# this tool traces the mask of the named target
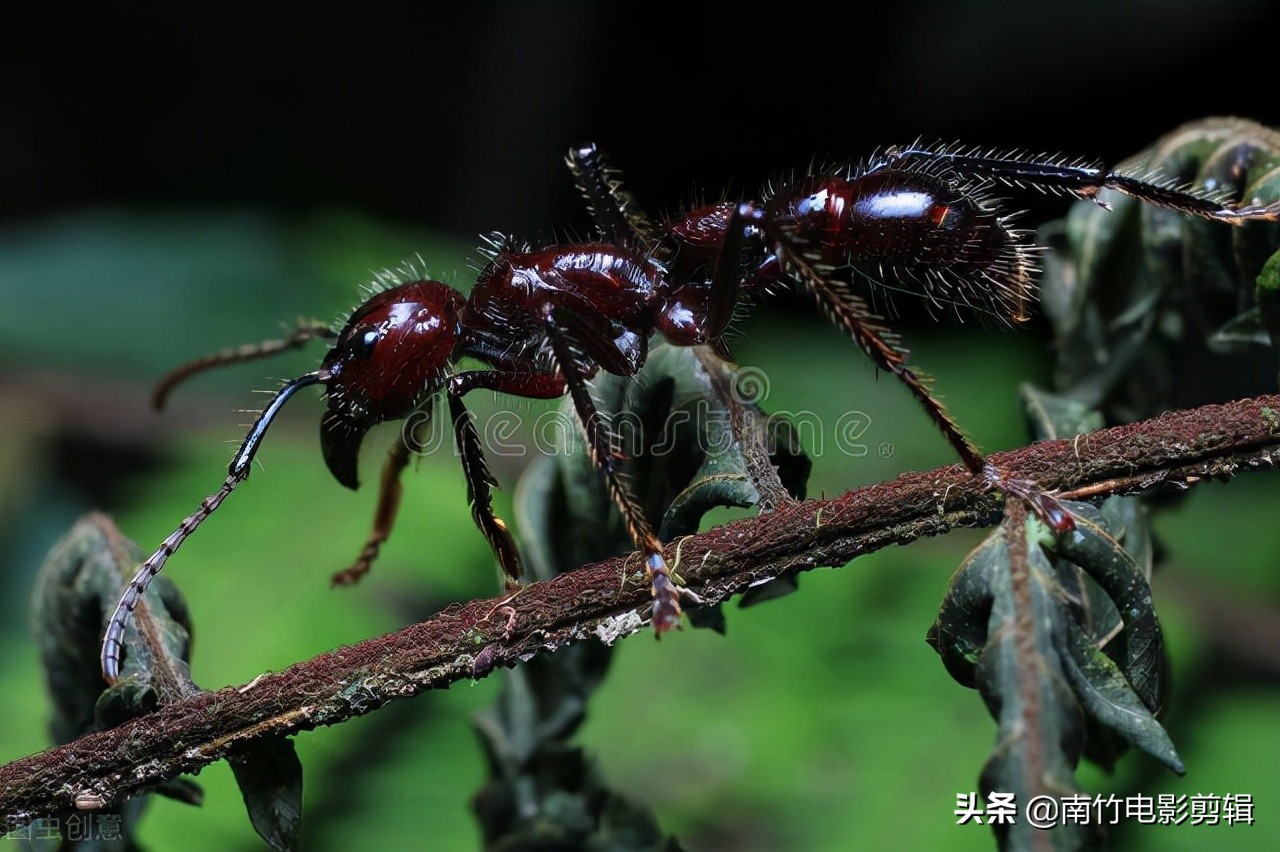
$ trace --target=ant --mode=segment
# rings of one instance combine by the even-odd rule
[[[1107,188],[1180,213],[1233,224],[1280,220],[1280,204],[1234,206],[1209,193],[1066,159],[915,146],[886,149],[860,165],[815,171],[768,189],[760,201],[721,201],[653,222],[639,209],[594,144],[574,149],[566,159],[598,230],[596,241],[537,248],[497,239],[469,297],[434,279],[382,276],[383,288],[356,309],[339,332],[304,323],[287,339],[228,351],[184,365],[161,382],[154,399],[158,408],[175,384],[206,368],[263,357],[320,337],[334,342],[319,369],[285,383],[259,415],[230,464],[227,479],[143,563],[124,591],[105,634],[101,663],[107,681],[117,679],[125,624],[149,582],[189,535],[245,480],[270,423],[289,399],[305,386],[324,385],[328,398],[320,432],[324,460],[339,483],[356,489],[358,452],[366,431],[380,422],[431,413],[442,391],[447,402],[474,519],[511,585],[519,580],[519,555],[508,529],[492,509],[491,476],[464,396],[479,388],[535,399],[570,397],[593,460],[645,565],[654,598],[652,619],[658,636],[680,624],[679,593],[655,533],[620,472],[621,457],[587,386],[597,371],[633,377],[645,362],[649,339],[656,331],[674,346],[706,345],[728,359],[724,336],[737,306],[776,286],[800,285],[872,361],[907,385],[972,475],[1023,502],[1059,534],[1075,527],[1069,510],[1028,480],[1012,479],[988,463],[930,390],[927,378],[907,366],[907,352],[852,287],[858,275],[923,296],[933,305],[968,307],[1009,322],[1023,321],[1035,294],[1036,246],[993,193],[1002,186],[1073,195],[1107,206],[1098,193]],[[336,585],[353,582],[367,571],[394,523],[405,469],[422,419],[402,432],[385,461],[373,529],[356,563],[333,578]],[[455,371],[462,357],[475,358],[489,369]]]

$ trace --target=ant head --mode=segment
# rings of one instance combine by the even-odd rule
[[[460,315],[466,299],[456,290],[440,282],[420,279],[377,293],[354,312],[321,365],[328,391],[328,409],[321,423],[321,445],[327,465],[341,484],[354,489],[358,484],[356,461],[364,433],[379,422],[406,417],[425,399],[443,388],[460,334]]]

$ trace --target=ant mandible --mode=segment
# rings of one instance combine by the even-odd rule
[[[320,429],[324,459],[338,482],[355,489],[358,452],[366,431],[378,423],[430,412],[442,390],[446,396],[474,519],[511,583],[519,579],[519,557],[507,527],[492,511],[492,478],[464,396],[477,387],[540,400],[569,394],[589,451],[644,563],[653,588],[653,622],[658,635],[680,624],[679,594],[654,531],[620,473],[620,457],[586,384],[600,370],[633,377],[645,361],[649,339],[655,331],[677,346],[708,345],[728,357],[723,337],[737,305],[777,285],[796,284],[809,292],[828,316],[876,363],[907,386],[971,472],[1006,494],[1023,500],[1058,533],[1073,529],[1074,518],[1054,497],[991,466],[929,390],[927,379],[906,365],[907,353],[852,287],[856,272],[877,283],[913,291],[936,305],[966,306],[1010,322],[1023,319],[1035,293],[1036,247],[992,193],[1003,184],[1094,199],[1106,188],[1182,213],[1232,224],[1280,220],[1280,204],[1233,206],[1204,192],[1117,173],[1095,163],[916,146],[889,149],[861,165],[815,172],[770,189],[761,201],[723,201],[655,222],[641,213],[595,145],[572,150],[567,160],[599,232],[599,241],[537,249],[498,242],[469,297],[436,280],[393,280],[356,309],[340,332],[305,324],[286,340],[231,350],[190,363],[170,374],[156,390],[157,408],[175,384],[206,368],[263,357],[318,337],[335,341],[319,369],[284,384],[257,418],[231,462],[225,483],[169,535],[130,580],[108,625],[102,649],[102,671],[109,682],[118,677],[125,624],[148,584],[183,542],[247,476],[267,428],[288,399],[305,386],[323,384],[329,398]],[[353,582],[367,571],[394,523],[414,429],[404,429],[384,464],[374,527],[356,563],[333,578],[337,584]],[[474,357],[490,369],[453,371],[461,357]]]

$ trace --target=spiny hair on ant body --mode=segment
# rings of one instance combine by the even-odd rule
[[[654,220],[644,214],[595,145],[572,149],[567,160],[598,232],[593,240],[535,247],[504,237],[495,238],[469,295],[424,275],[419,264],[379,273],[366,299],[336,330],[304,325],[286,339],[199,359],[172,372],[157,389],[158,404],[174,385],[207,368],[264,357],[319,337],[333,343],[318,368],[283,385],[248,431],[220,489],[203,501],[140,567],[120,598],[103,643],[102,670],[109,681],[118,674],[126,622],[150,580],[188,537],[247,476],[269,425],[289,398],[305,387],[321,384],[328,394],[320,428],[323,459],[338,482],[354,489],[362,437],[379,422],[430,415],[445,397],[474,520],[510,582],[520,577],[519,550],[492,506],[493,479],[464,396],[477,389],[532,399],[570,398],[590,456],[651,578],[654,628],[659,634],[680,625],[680,595],[664,559],[662,546],[624,478],[613,432],[592,398],[587,382],[600,370],[629,378],[639,373],[655,332],[677,347],[705,345],[726,358],[725,332],[740,306],[777,287],[793,286],[811,295],[825,315],[880,369],[893,375],[911,392],[972,475],[1009,498],[1022,500],[1056,533],[1072,530],[1075,520],[1053,496],[992,466],[949,415],[923,375],[908,365],[906,351],[854,287],[854,271],[923,296],[938,305],[963,305],[1010,321],[1021,318],[1034,293],[1036,248],[993,192],[1000,186],[1074,195],[1104,203],[1098,193],[1111,189],[1150,204],[1231,225],[1280,219],[1280,204],[1231,206],[1211,194],[1133,178],[1084,161],[919,144],[886,150],[856,166],[816,171],[769,188],[760,200],[724,200]],[[403,472],[421,419],[402,432],[384,464],[373,528],[355,564],[334,577],[335,583],[352,583],[367,571],[393,526]],[[486,369],[460,369],[464,358],[478,360]]]

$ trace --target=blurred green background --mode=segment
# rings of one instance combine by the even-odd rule
[[[435,277],[463,286],[472,278],[477,232],[585,234],[587,221],[560,161],[570,144],[599,141],[649,210],[756,187],[781,171],[921,137],[1122,159],[1185,120],[1226,112],[1280,126],[1280,101],[1248,83],[1274,78],[1274,58],[1262,42],[1280,23],[1280,6],[1263,0],[1093,4],[912,1],[693,16],[646,4],[272,4],[249,13],[200,4],[2,4],[0,22],[0,761],[45,748],[48,709],[25,617],[33,575],[48,548],[88,509],[109,512],[148,551],[216,487],[264,392],[317,364],[321,347],[204,376],[182,389],[162,418],[147,407],[150,384],[178,362],[228,346],[272,337],[296,318],[345,316],[374,270],[420,254]],[[973,791],[996,732],[977,694],[953,684],[924,640],[952,572],[982,533],[962,531],[803,576],[799,593],[728,617],[728,637],[687,629],[657,644],[642,634],[622,643],[581,735],[619,791],[648,804],[690,850],[992,849],[987,828],[954,825],[955,794]],[[371,576],[357,589],[330,590],[327,578],[356,554],[372,518],[374,491],[348,492],[331,479],[318,452],[318,394],[300,394],[271,430],[254,474],[169,564],[195,618],[194,679],[215,689],[420,619],[442,605],[498,589],[490,554],[469,519],[461,473],[449,452],[425,459],[408,479],[401,524]],[[1279,476],[1274,472],[1199,487],[1155,521],[1168,556],[1154,586],[1173,658],[1174,700],[1166,721],[1190,771],[1182,780],[1131,754],[1111,777],[1084,769],[1085,789],[1106,793],[1253,794],[1258,823],[1230,828],[1121,826],[1118,849],[1276,849],[1280,835]],[[467,718],[495,697],[496,676],[298,737],[306,785],[302,848],[473,849],[480,837],[467,808],[484,770]],[[736,355],[770,377],[769,410],[813,413],[826,425],[809,492],[825,495],[955,460],[914,402],[797,298],[761,305],[742,326]],[[902,301],[904,338],[962,425],[989,451],[1024,444],[1017,384],[1048,381],[1050,356],[1044,333],[936,325]],[[203,771],[203,808],[155,801],[140,836],[151,849],[260,849],[226,765]],[[850,409],[868,415],[865,458],[836,452],[833,424]],[[369,484],[394,433],[389,425],[369,436],[361,472]],[[524,458],[493,458],[503,515]],[[538,407],[477,395],[476,415]],[[1028,199],[1030,222],[1065,211],[1061,199]]]

